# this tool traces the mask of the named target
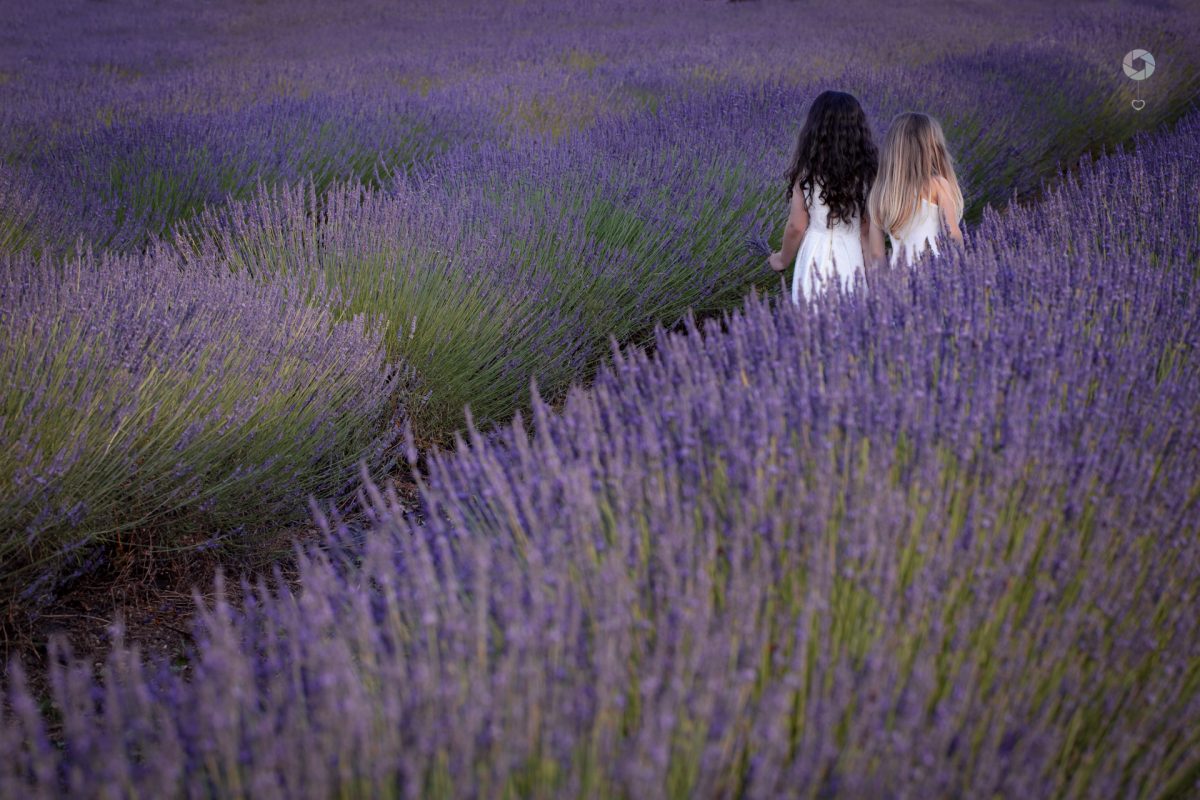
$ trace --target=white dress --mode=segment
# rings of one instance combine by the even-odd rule
[[[862,230],[857,212],[851,221],[840,220],[831,227],[829,223],[829,211],[820,198],[820,188],[818,184],[806,198],[809,216],[809,223],[795,260],[791,294],[793,302],[799,304],[801,297],[812,298],[821,287],[831,285],[833,279],[837,279],[846,290],[851,290],[854,274],[865,267],[860,234]]]
[[[938,240],[941,233],[942,218],[940,206],[924,198],[920,198],[912,216],[902,229],[890,235],[892,246],[890,261],[891,265],[896,266],[903,256],[909,263],[917,261],[928,249],[935,256],[939,254]]]

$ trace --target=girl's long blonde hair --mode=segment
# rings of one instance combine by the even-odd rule
[[[927,114],[908,112],[894,117],[880,154],[879,170],[868,199],[869,214],[879,227],[890,234],[903,228],[914,215],[921,194],[925,193],[933,176],[940,176],[949,183],[951,198],[940,198],[943,203],[949,201],[952,218],[961,220],[963,212],[963,198],[940,124]]]

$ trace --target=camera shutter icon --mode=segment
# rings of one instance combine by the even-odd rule
[[[1135,49],[1125,55],[1123,61],[1123,68],[1127,77],[1135,81],[1145,80],[1153,74],[1156,64],[1154,57],[1147,51],[1143,49]]]

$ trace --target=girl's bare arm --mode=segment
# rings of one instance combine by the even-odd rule
[[[802,192],[797,187],[792,194],[788,218],[786,223],[780,252],[771,254],[770,260],[772,268],[778,271],[783,271],[786,267],[794,262],[805,233],[809,224],[809,216]]]
[[[949,184],[944,177],[934,175],[933,184],[934,202],[939,206],[948,233],[951,239],[960,244],[963,244],[963,236],[958,221],[951,211],[949,198],[951,197]]]
[[[866,265],[886,266],[886,256],[883,232],[875,222],[867,214],[863,219],[861,225],[861,241]]]

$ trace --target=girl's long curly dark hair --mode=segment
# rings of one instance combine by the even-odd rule
[[[821,184],[820,198],[829,210],[829,223],[850,222],[857,214],[861,219],[867,212],[867,198],[878,169],[878,153],[866,116],[855,96],[837,91],[824,91],[814,100],[799,136],[791,166],[787,173],[789,201],[796,186],[800,187],[805,197],[811,197],[816,184]]]

